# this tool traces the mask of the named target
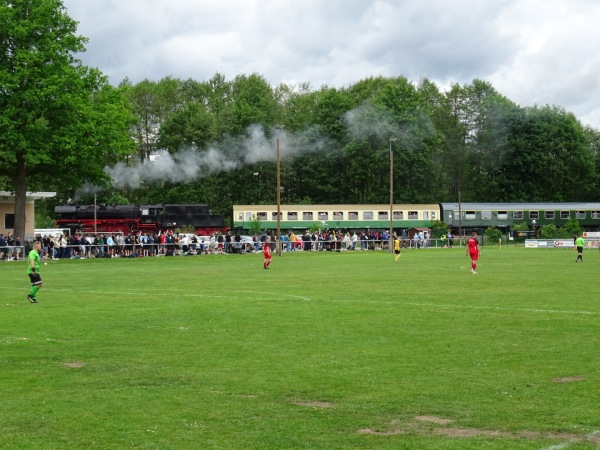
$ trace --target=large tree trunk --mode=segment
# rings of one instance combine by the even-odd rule
[[[15,237],[20,236],[24,244],[25,238],[25,229],[26,215],[25,210],[26,206],[27,176],[24,154],[20,151],[17,155],[16,173],[14,181],[15,187],[14,232]]]

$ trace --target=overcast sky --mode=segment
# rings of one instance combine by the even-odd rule
[[[205,82],[218,72],[231,81],[236,75],[258,73],[272,85],[309,82],[315,90],[321,86],[344,87],[371,76],[405,76],[416,84],[424,76],[445,90],[451,83],[469,83],[476,78],[488,81],[502,94],[521,106],[542,105],[559,105],[572,112],[584,123],[600,130],[600,1],[594,0],[204,0],[63,0],[69,16],[79,22],[78,34],[88,37],[87,52],[80,56],[84,64],[99,68],[115,86],[127,76],[134,83],[147,79],[157,81],[166,76]]]

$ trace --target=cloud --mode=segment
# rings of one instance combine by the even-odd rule
[[[594,0],[455,0],[433,0],[426,2],[418,0],[304,0],[229,0],[225,2],[169,0],[64,0],[69,15],[80,22],[79,32],[90,39],[88,51],[80,57],[86,65],[97,67],[116,85],[126,77],[135,83],[145,79],[158,80],[167,76],[201,81],[210,79],[217,72],[231,79],[240,74],[260,73],[273,85],[310,82],[315,89],[323,85],[344,87],[370,76],[404,76],[416,82],[424,76],[445,89],[452,83],[468,83],[477,78],[490,81],[498,91],[523,106],[538,104],[558,104],[573,112],[583,121],[600,129],[600,87],[597,79],[600,57],[595,47],[600,37],[600,4]]]

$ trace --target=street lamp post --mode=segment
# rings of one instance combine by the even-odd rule
[[[393,205],[394,201],[393,194],[393,178],[394,172],[392,143],[397,141],[398,139],[394,137],[389,139],[390,145],[389,151],[390,161],[390,194],[389,196],[390,202],[389,221],[390,219],[389,240],[389,252],[393,254],[393,246],[394,242],[393,235]]]

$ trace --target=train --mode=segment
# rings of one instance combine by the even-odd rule
[[[207,204],[158,204],[124,205],[97,204],[99,205],[59,205],[55,207],[55,218],[57,228],[69,228],[72,233],[79,232],[89,233],[94,232],[120,232],[128,234],[141,232],[150,233],[156,233],[168,230],[193,228],[198,235],[208,235],[217,231],[222,232],[226,229],[223,215],[217,214],[212,214]]]
[[[453,231],[483,230],[493,226],[505,232],[510,230],[513,226],[525,223],[535,229],[541,226],[551,224],[562,226],[570,219],[576,219],[585,230],[592,231],[600,229],[600,203],[586,203],[571,202],[567,203],[450,203],[428,204],[395,204],[390,208],[390,204],[305,205],[280,205],[280,230],[304,230],[318,226],[325,229],[362,230],[368,229],[375,230],[431,228],[435,221],[442,221]],[[250,230],[258,220],[262,229],[277,230],[277,205],[233,205],[233,225],[235,229]]]
[[[432,227],[435,221],[442,221],[453,231],[485,230],[492,225],[507,233],[516,225],[527,224],[533,229],[550,224],[561,226],[571,219],[575,219],[587,231],[600,231],[600,203],[561,202],[547,203],[472,203],[393,204],[391,208],[389,204],[339,204],[317,205],[291,204],[279,205],[279,226],[281,230],[305,230],[317,227],[322,229],[359,230],[407,230]],[[170,204],[114,205],[101,204],[97,205],[60,205],[55,207],[56,224],[57,228],[67,228],[74,232],[140,232],[155,233],[162,230],[172,229],[193,228],[198,235],[209,235],[214,232],[224,232],[228,230],[223,215],[211,213],[206,204]],[[277,205],[233,205],[232,226],[235,231],[245,235],[258,226],[261,230],[274,230],[278,228]]]

